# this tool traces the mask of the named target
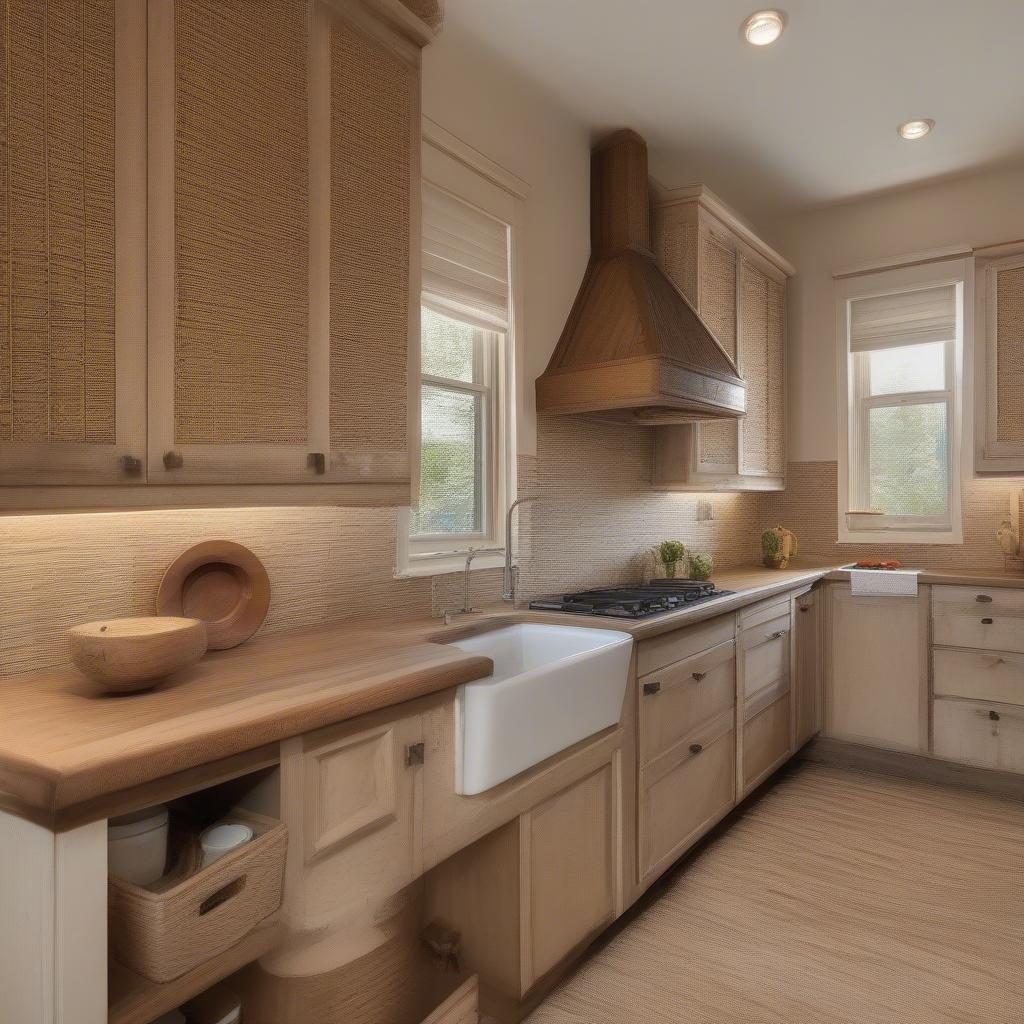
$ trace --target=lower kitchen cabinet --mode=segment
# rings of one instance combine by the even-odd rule
[[[944,698],[933,701],[933,752],[936,757],[985,768],[1011,772],[1024,773],[1024,706]]]
[[[915,753],[928,751],[927,703],[928,699],[928,587],[921,587],[916,597],[853,596],[847,584],[828,584],[828,588],[825,733],[831,738]]]
[[[821,730],[823,709],[822,622],[822,601],[820,589],[814,589],[794,599],[793,626],[794,650],[793,698],[795,705],[795,744],[798,749]]]
[[[621,755],[617,750],[609,761],[436,867],[425,878],[425,912],[427,919],[439,922],[461,934],[461,961],[480,978],[482,1010],[508,1014],[543,978],[621,914]]]
[[[735,744],[734,713],[731,707],[711,722],[641,769],[638,820],[639,872],[642,880],[656,877],[731,809],[735,800]]]
[[[783,692],[772,691],[757,700],[748,702],[742,730],[742,747],[740,760],[742,767],[742,795],[746,795],[764,780],[788,758],[793,751],[792,734],[792,703],[787,681]]]

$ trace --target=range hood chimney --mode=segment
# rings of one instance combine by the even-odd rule
[[[651,247],[646,143],[636,132],[622,129],[594,146],[591,160],[591,257],[575,303],[547,368],[536,384],[538,411],[559,414],[578,414],[642,425],[655,425],[741,417],[745,412],[745,387],[731,359],[681,293],[657,265]]]

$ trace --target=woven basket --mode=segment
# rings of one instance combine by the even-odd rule
[[[241,810],[228,817],[252,826],[256,838],[202,870],[194,871],[199,854],[194,835],[189,843],[179,840],[172,871],[152,887],[143,888],[112,876],[108,879],[109,948],[113,959],[158,984],[172,981],[235,945],[281,906],[288,829],[280,822]]]

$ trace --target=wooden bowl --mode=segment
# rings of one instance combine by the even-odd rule
[[[270,603],[270,582],[265,568],[257,556],[244,546],[230,541],[217,540],[197,544],[178,556],[168,568],[158,588],[156,610],[159,615],[195,617],[206,624],[209,650],[221,650],[237,646],[253,635],[265,619]]]
[[[80,625],[70,630],[70,650],[73,663],[102,692],[129,692],[149,688],[168,675],[197,662],[207,651],[206,625],[197,619],[170,617],[139,617],[103,620]]]

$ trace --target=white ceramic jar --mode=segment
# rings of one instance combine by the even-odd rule
[[[254,830],[249,826],[239,822],[226,821],[217,823],[205,829],[199,837],[202,850],[202,868],[206,868],[233,850],[250,842],[255,836]]]
[[[111,819],[108,824],[108,873],[136,885],[144,887],[157,881],[165,872],[168,849],[168,811],[166,806],[160,805]]]

